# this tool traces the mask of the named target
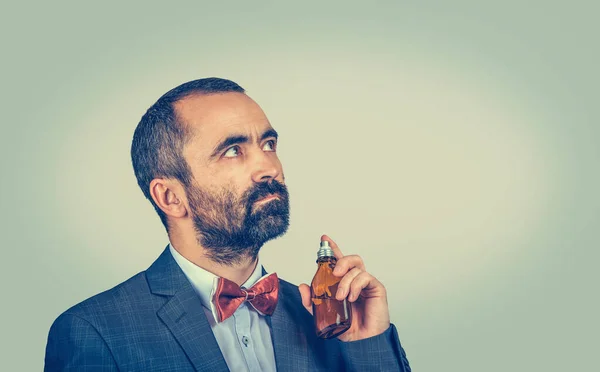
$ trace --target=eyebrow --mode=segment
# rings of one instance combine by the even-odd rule
[[[249,136],[244,135],[231,135],[226,138],[217,145],[212,153],[210,157],[213,158],[217,156],[220,152],[233,145],[246,143],[250,142]],[[260,137],[259,141],[262,141],[266,138],[273,137],[278,140],[278,133],[272,128],[265,131]]]
[[[272,128],[265,131],[260,138],[260,141],[262,141],[265,139],[271,137],[275,137],[273,138],[278,139],[278,133]]]

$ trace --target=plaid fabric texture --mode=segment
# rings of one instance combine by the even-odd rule
[[[72,307],[59,316],[50,328],[46,350],[44,371],[145,371],[229,371],[204,313],[200,299],[167,248],[149,268],[115,287],[90,298]],[[267,320],[270,326],[278,371],[411,371],[394,325],[381,335],[364,340],[345,343],[338,340],[321,340],[316,337],[312,317],[304,308],[296,286],[280,279],[280,296],[276,310]]]

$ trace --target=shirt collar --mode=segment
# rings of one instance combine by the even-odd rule
[[[211,311],[215,319],[217,319],[216,313],[212,299],[219,277],[212,273],[196,265],[183,256],[169,243],[169,249],[173,257],[186,276],[201,299],[203,306]],[[248,288],[255,284],[262,276],[262,266],[259,256],[255,269],[247,280],[243,283],[241,287]]]

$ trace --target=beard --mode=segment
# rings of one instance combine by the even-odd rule
[[[289,226],[289,195],[286,186],[275,180],[257,183],[238,198],[231,190],[224,188],[219,192],[213,193],[203,190],[193,185],[186,188],[190,207],[195,227],[198,242],[206,251],[208,258],[217,263],[226,265],[239,264],[246,258],[257,259],[260,248],[268,241],[284,234]],[[258,204],[254,202],[271,195],[279,197]]]

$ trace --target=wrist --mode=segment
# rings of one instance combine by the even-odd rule
[[[390,323],[388,323],[383,325],[377,329],[366,332],[362,332],[358,331],[353,332],[349,330],[338,336],[337,339],[343,342],[351,342],[363,340],[374,337],[376,337],[388,331],[390,327]]]

